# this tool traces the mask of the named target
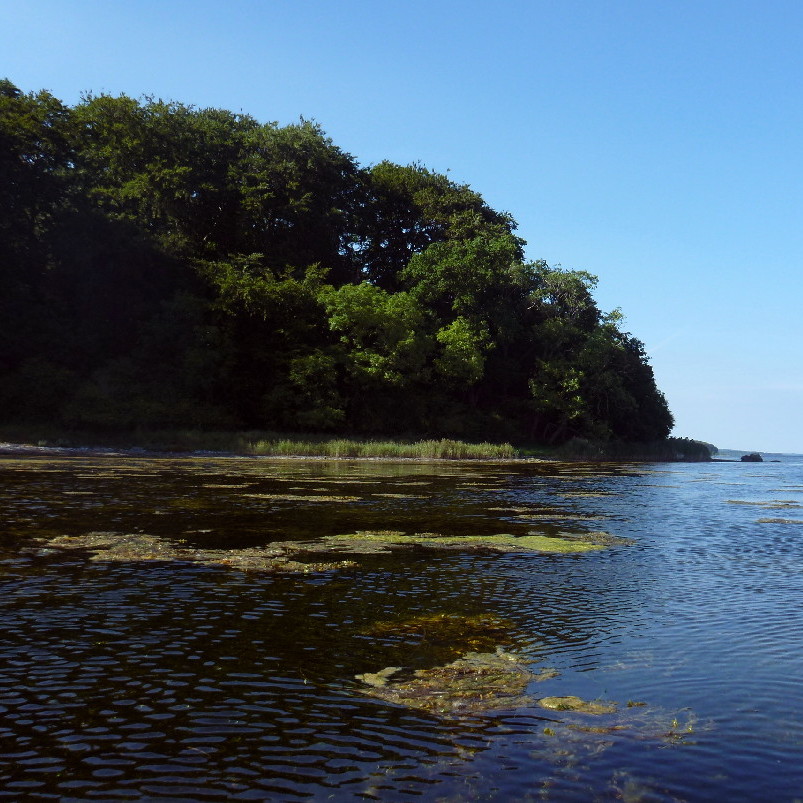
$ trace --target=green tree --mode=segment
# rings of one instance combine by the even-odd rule
[[[420,165],[401,166],[384,160],[366,172],[365,184],[366,200],[356,234],[355,248],[359,256],[365,279],[389,290],[396,290],[400,285],[400,276],[414,255],[422,252],[431,244],[450,240],[463,240],[481,236],[489,237],[511,235],[517,226],[511,215],[492,210],[478,193]],[[516,239],[518,258],[522,256],[523,241]]]
[[[618,314],[602,315],[594,300],[595,276],[527,261],[511,215],[491,209],[477,192],[423,166],[381,163],[364,170],[312,121],[283,127],[219,109],[200,109],[172,101],[89,95],[71,109],[47,93],[25,94],[8,81],[1,81],[0,100],[0,415],[98,427],[175,426],[245,426],[363,432],[412,432],[534,438],[556,442],[575,436],[631,440],[662,438],[673,422],[641,342],[621,330]]]
[[[258,127],[253,118],[215,109],[198,109],[178,103],[146,98],[143,102],[125,96],[89,95],[75,110],[76,120],[82,128],[78,166],[86,194],[107,216],[132,222],[157,239],[161,246],[172,253],[200,256],[217,256],[236,247],[240,200],[235,168],[242,156],[245,138]]]
[[[342,395],[347,401],[348,422],[353,429],[371,431],[391,430],[407,419],[405,412],[398,409],[399,398],[410,400],[422,393],[428,382],[431,371],[429,362],[433,347],[433,339],[428,333],[427,314],[414,297],[404,292],[390,293],[368,283],[338,287],[324,287],[319,297],[325,308],[339,366]],[[414,399],[414,408],[421,399]]]
[[[424,251],[414,255],[400,276],[409,292],[423,304],[434,311],[445,324],[459,317],[478,322],[487,322],[498,327],[505,319],[505,303],[513,277],[519,249],[517,240],[511,235],[489,236],[484,235],[466,239],[432,243]]]
[[[331,281],[338,284],[359,279],[359,269],[355,266],[352,245],[353,219],[360,202],[360,184],[357,167],[352,158],[334,145],[317,124],[303,121],[291,126],[263,125],[250,132],[246,138],[242,155],[236,167],[236,179],[240,193],[240,223],[237,251],[263,253],[267,266],[280,271],[290,265],[302,271],[309,265],[319,264],[328,270]]]
[[[487,328],[473,324],[465,318],[459,316],[450,324],[438,330],[436,337],[440,350],[435,362],[438,373],[447,383],[463,388],[472,386],[483,377],[487,352],[489,348],[489,334]]]
[[[0,283],[3,287],[0,299],[0,374],[14,371],[29,357],[47,358],[43,352],[47,344],[48,315],[42,289],[43,279],[54,258],[50,234],[69,194],[69,175],[74,154],[71,145],[72,118],[70,110],[48,92],[24,94],[7,79],[0,83]]]

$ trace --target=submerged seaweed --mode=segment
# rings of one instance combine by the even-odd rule
[[[538,702],[540,706],[549,710],[560,711],[567,711],[597,715],[615,713],[617,709],[616,704],[611,702],[598,701],[587,701],[575,696],[554,696],[541,698]]]
[[[355,676],[367,686],[361,690],[363,694],[397,704],[442,715],[465,714],[476,714],[494,710],[511,709],[531,705],[533,701],[526,693],[527,686],[532,681],[554,676],[550,671],[542,675],[533,672],[528,668],[529,661],[499,648],[494,652],[480,653],[472,652],[446,665],[405,673],[398,667],[388,667],[376,673],[366,673]]]
[[[797,500],[778,500],[756,501],[729,499],[725,501],[729,504],[740,505],[747,505],[760,507],[768,509],[801,508],[803,505]]]
[[[505,553],[521,552],[573,553],[599,550],[612,543],[628,543],[623,539],[616,539],[603,533],[584,533],[580,535],[569,533],[552,536],[532,533],[520,536],[509,534],[446,536],[432,533],[418,533],[410,535],[396,531],[360,531],[355,533],[332,536],[322,540],[326,544],[347,546],[349,551],[356,553],[363,552],[390,551],[395,548],[415,548],[449,550],[484,551]]]
[[[218,565],[243,570],[270,572],[307,572],[327,571],[355,566],[354,562],[350,560],[306,562],[298,561],[280,545],[232,550],[220,549],[196,549],[149,535],[109,532],[93,532],[78,536],[59,536],[43,541],[45,547],[68,551],[85,551],[90,553],[89,561],[123,562],[148,561],[181,561],[211,565]]]
[[[113,561],[135,561],[148,560],[187,561],[211,565],[222,565],[244,570],[255,570],[271,572],[300,572],[325,571],[356,566],[353,556],[390,553],[402,549],[419,550],[423,549],[491,553],[529,552],[540,553],[579,553],[599,550],[611,545],[630,542],[601,532],[579,534],[563,532],[553,536],[533,533],[520,536],[510,534],[454,536],[445,536],[433,533],[418,533],[410,535],[400,531],[366,531],[307,540],[273,541],[263,546],[233,549],[215,548],[194,548],[181,539],[167,539],[148,534],[105,531],[37,538],[40,546],[65,550],[82,550],[92,552],[90,560]],[[192,530],[186,534],[210,532],[206,530]],[[339,554],[352,557],[332,561]]]
[[[512,622],[489,613],[470,615],[438,613],[417,616],[403,621],[376,621],[363,631],[368,636],[397,644],[407,650],[413,645],[437,649],[445,657],[461,657],[467,650],[479,652],[493,650],[500,644],[513,644],[516,640],[516,625]]]

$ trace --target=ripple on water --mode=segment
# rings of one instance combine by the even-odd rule
[[[735,799],[748,787],[757,799],[791,799],[803,781],[795,760],[803,740],[796,681],[802,671],[803,631],[793,625],[803,610],[800,528],[787,521],[755,521],[765,510],[725,502],[727,484],[751,482],[746,499],[791,507],[800,476],[782,482],[732,473],[730,466],[677,467],[670,475],[592,467],[460,469],[296,466],[285,468],[258,461],[104,461],[61,459],[7,465],[0,496],[17,541],[4,543],[0,564],[0,714],[0,788],[13,798],[45,796],[67,799],[155,798],[196,800],[444,797],[583,799]],[[354,570],[303,577],[268,576],[168,562],[104,565],[52,554],[20,555],[18,544],[35,532],[53,535],[102,530],[133,531],[132,523],[159,538],[191,531],[200,540],[230,538],[250,543],[373,529],[485,533],[532,529],[532,512],[605,520],[607,529],[636,543],[589,555],[390,555],[367,558]],[[373,623],[421,621],[431,615],[473,617],[490,614],[508,623],[514,648],[560,673],[538,694],[619,700],[621,718],[595,731],[566,713],[529,709],[461,719],[442,719],[362,696],[353,675],[400,663],[413,668],[438,665],[446,648],[422,632],[403,639],[370,634]],[[674,717],[695,732],[664,739]],[[241,504],[243,490],[264,496],[252,506]],[[627,699],[649,703],[635,714],[625,707]],[[403,498],[408,486],[427,499]],[[270,508],[271,494],[287,502]],[[198,496],[198,504],[170,503]]]

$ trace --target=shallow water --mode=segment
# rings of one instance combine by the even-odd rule
[[[803,627],[803,462],[669,465],[437,464],[67,455],[0,458],[0,628],[0,799],[298,800],[794,800],[803,791]],[[94,562],[89,552],[47,548],[48,538],[92,532],[140,533],[204,548],[241,548],[373,529],[464,535],[605,531],[635,542],[585,554],[490,554],[414,552],[357,557],[358,566],[337,572],[269,574],[175,561]],[[355,675],[394,666],[425,670],[473,648],[469,634],[445,640],[386,625],[436,613],[464,616],[492,615],[510,624],[498,645],[559,672],[553,679],[531,684],[531,697],[574,695],[618,703],[618,712],[598,717],[528,705],[506,711],[439,716],[370,697]]]

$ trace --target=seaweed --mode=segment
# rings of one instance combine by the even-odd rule
[[[530,682],[555,676],[551,671],[541,674],[532,672],[528,665],[531,661],[497,647],[495,652],[470,652],[449,664],[408,672],[396,667],[388,667],[376,673],[364,673],[355,677],[366,686],[360,690],[363,694],[396,704],[440,715],[480,714],[488,711],[512,709],[532,705],[533,700],[525,693]]]

